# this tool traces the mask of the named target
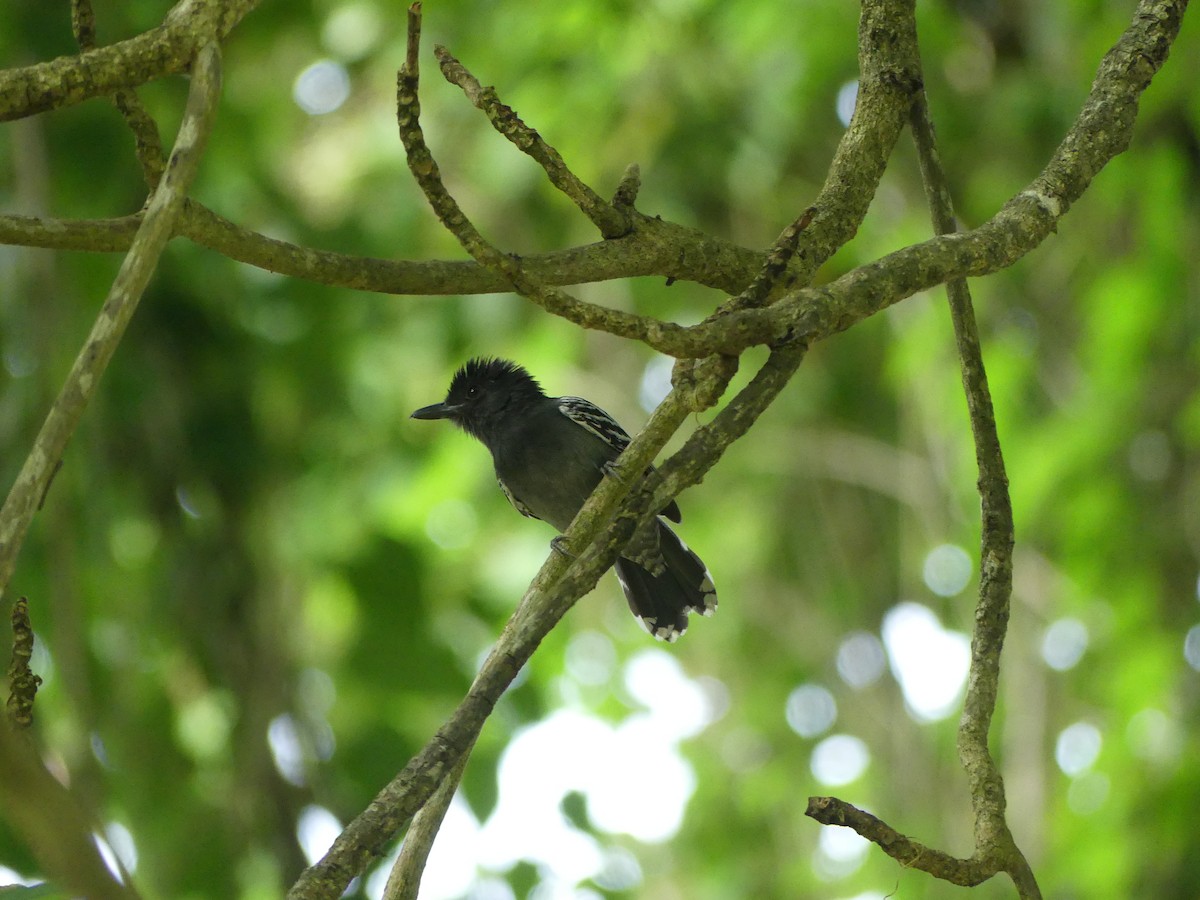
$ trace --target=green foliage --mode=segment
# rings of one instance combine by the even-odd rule
[[[645,373],[662,371],[644,348],[576,330],[509,295],[433,299],[356,294],[255,271],[178,240],[171,248],[74,442],[24,550],[10,595],[27,594],[39,640],[36,728],[48,759],[137,845],[136,879],[145,897],[277,897],[303,866],[296,824],[315,805],[349,821],[428,738],[454,705],[546,552],[550,530],[515,515],[495,488],[485,452],[462,435],[406,417],[441,396],[453,367],[472,353],[518,357],[552,392],[588,395],[633,430],[647,415],[637,402]],[[1146,99],[1133,148],[1108,168],[1040,251],[974,288],[1014,502],[1018,538],[1016,588],[994,747],[1006,773],[1013,830],[1051,897],[1196,897],[1197,675],[1182,656],[1185,634],[1199,623],[1200,496],[1196,246],[1200,246],[1197,44],[1185,35]],[[854,632],[877,635],[900,601],[925,604],[949,630],[970,631],[975,579],[947,598],[930,591],[921,568],[936,545],[979,546],[974,463],[945,301],[940,293],[915,297],[813,351],[786,393],[701,485],[682,496],[684,537],[703,553],[721,589],[721,609],[668,650],[721,714],[679,745],[696,781],[681,827],[667,843],[641,842],[598,826],[573,752],[559,760],[568,820],[607,851],[636,856],[641,878],[593,877],[592,895],[658,897],[961,896],[873,851],[839,864],[803,810],[808,795],[838,793],[926,843],[970,854],[968,792],[954,756],[955,717],[916,722],[891,671],[853,688],[839,668],[839,647]],[[443,42],[605,195],[630,161],[642,164],[641,210],[764,247],[815,195],[839,135],[836,95],[856,75],[854,5],[729,2],[426,4],[423,111],[428,138],[450,187],[487,237],[519,254],[598,240],[583,219],[439,74],[427,48]],[[403,57],[404,21],[396,4],[264,4],[235,31],[226,49],[225,92],[196,197],[236,223],[302,244],[388,258],[463,257],[406,174],[394,120],[394,72]],[[1077,0],[985,15],[980,4],[918,3],[927,87],[962,221],[976,225],[1035,175],[1075,114],[1100,57],[1128,21],[1130,5]],[[0,474],[10,483],[120,260],[6,247],[0,258]],[[552,635],[485,729],[464,781],[465,800],[481,821],[500,804],[496,768],[510,739],[554,710],[571,709],[617,727],[646,707],[625,681],[627,661],[649,647],[607,576]],[[0,130],[0,210],[83,218],[129,214],[145,197],[128,130],[102,100]],[[902,146],[858,237],[826,267],[825,279],[929,234],[914,156]],[[589,300],[695,322],[724,298],[703,287],[645,279],[578,288]],[[0,59],[6,67],[71,52],[68,23],[11,3],[0,8]],[[320,57],[345,65],[352,92],[336,112],[310,117],[291,100],[296,75]],[[822,785],[812,770],[814,748],[833,732],[865,741],[870,765],[847,786]],[[784,717],[798,685],[823,684],[837,704],[832,729],[801,738]],[[98,4],[100,41],[118,40],[160,20],[165,3]],[[1095,761],[1070,777],[1055,762],[1057,736],[1077,721],[1093,724],[1103,740]],[[1043,662],[1045,628],[1067,616],[1086,627],[1087,651],[1063,672]],[[170,145],[187,85],[176,78],[141,91]],[[483,873],[523,896],[548,878],[548,866],[529,861]],[[1,832],[0,864],[37,878],[20,836]],[[289,734],[290,762],[273,760],[267,735]],[[655,797],[652,774],[632,765],[622,776]],[[989,882],[973,895],[1011,896],[1009,885]],[[763,356],[749,353],[735,387]]]

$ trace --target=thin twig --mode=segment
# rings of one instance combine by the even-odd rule
[[[21,544],[72,435],[96,389],[99,380],[118,345],[170,237],[182,209],[184,197],[195,174],[214,117],[220,86],[220,50],[214,40],[202,48],[194,64],[192,82],[185,112],[166,172],[151,200],[134,241],[116,277],[94,325],[43,424],[29,454],[0,511],[0,595],[10,579]]]
[[[988,739],[998,693],[1001,654],[1009,620],[1013,567],[1014,525],[1007,479],[970,291],[965,280],[955,278],[946,285],[976,455],[981,506],[981,580],[971,647],[971,661],[958,741],[959,758],[968,776],[975,819],[976,858],[1009,872],[1023,900],[1040,900],[1041,893],[1028,862],[1015,843],[1007,823],[1003,778],[989,750]],[[912,130],[935,231],[946,234],[955,230],[956,222],[946,175],[942,166],[926,98],[922,92],[911,110]]]
[[[536,130],[528,126],[512,108],[501,102],[494,87],[484,86],[443,45],[435,45],[434,52],[446,80],[460,87],[474,106],[484,112],[495,129],[542,167],[551,183],[569,198],[596,226],[605,240],[626,236],[633,228],[633,221],[628,212],[631,203],[622,209],[608,203],[571,171],[555,148],[548,144]]]
[[[132,132],[135,140],[135,153],[141,166],[148,188],[153,191],[161,178],[165,165],[164,152],[157,126],[133,88],[117,90],[113,96],[113,101]],[[72,28],[77,43],[82,51],[96,49],[95,15],[91,0],[71,0]]]
[[[518,258],[501,252],[484,238],[446,188],[438,166],[425,140],[420,121],[419,78],[415,46],[420,34],[420,3],[413,3],[409,13],[409,57],[397,75],[397,121],[409,168],[441,223],[479,264],[496,272],[508,281],[514,291],[549,311],[585,328],[597,328],[616,335],[640,340],[668,355],[698,357],[728,351],[721,332],[699,335],[694,329],[585,302],[561,290],[540,285],[524,271]],[[745,340],[744,334],[739,334],[734,340]]]
[[[937,878],[962,886],[975,886],[991,878],[996,870],[977,860],[956,858],[942,851],[931,848],[902,834],[871,814],[835,797],[810,797],[805,814],[821,824],[849,827],[861,836],[879,846],[883,851],[906,867],[921,870]]]
[[[802,234],[812,222],[818,211],[815,206],[810,206],[795,220],[784,229],[773,244],[760,270],[751,283],[742,293],[723,304],[719,311],[722,315],[742,309],[757,308],[765,305],[796,252]]]
[[[623,173],[613,196],[612,205],[615,209],[628,213],[634,209],[637,197],[641,187],[641,181],[640,168],[637,163],[630,163]]]

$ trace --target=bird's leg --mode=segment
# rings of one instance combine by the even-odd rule
[[[577,557],[566,548],[566,540],[564,535],[558,535],[550,541],[551,550],[559,553],[569,560],[573,560]]]
[[[622,481],[621,467],[613,460],[608,460],[601,465],[601,471],[603,475],[618,481]]]

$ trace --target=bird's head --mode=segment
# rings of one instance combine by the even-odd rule
[[[473,358],[461,367],[453,376],[445,401],[418,409],[410,417],[420,419],[448,419],[477,438],[486,439],[507,414],[519,410],[524,403],[534,403],[546,397],[536,380],[522,367],[508,360],[492,358]]]

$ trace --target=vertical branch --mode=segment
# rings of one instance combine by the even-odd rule
[[[9,582],[21,546],[36,511],[41,507],[68,443],[120,341],[166,245],[174,233],[187,191],[195,175],[215,113],[220,83],[220,52],[215,40],[202,48],[193,64],[191,89],[176,143],[132,245],[123,262],[97,318],[41,428],[29,454],[0,511],[0,595]]]
[[[1022,898],[1041,898],[1040,889],[1024,856],[1017,847],[1007,824],[1003,779],[988,747],[988,737],[997,699],[1001,654],[1009,620],[1013,562],[1014,526],[1006,473],[970,293],[965,279],[953,279],[946,286],[976,454],[981,510],[981,579],[973,633],[967,690],[958,736],[958,755],[968,777],[975,820],[976,858],[991,858],[1012,877]],[[925,93],[920,91],[911,109],[910,120],[935,231],[940,235],[955,232],[956,224],[950,193],[937,148]]]

